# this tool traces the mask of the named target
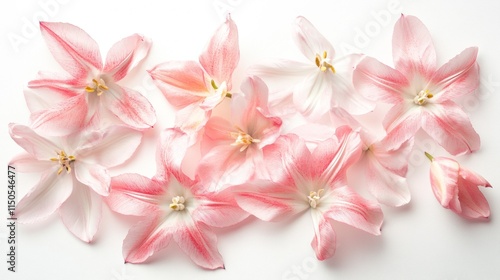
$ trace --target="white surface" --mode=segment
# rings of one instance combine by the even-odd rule
[[[46,47],[36,26],[29,24],[38,17],[45,20],[70,22],[86,30],[99,44],[104,54],[115,41],[135,32],[142,33],[153,39],[153,47],[149,56],[133,78],[123,83],[143,92],[157,110],[159,122],[154,131],[146,133],[146,139],[131,163],[121,168],[112,170],[113,174],[135,172],[148,176],[154,174],[154,146],[159,131],[171,125],[173,113],[162,95],[152,84],[144,71],[165,60],[196,60],[213,32],[223,20],[216,11],[216,5],[231,9],[233,18],[239,28],[241,57],[233,85],[237,86],[244,77],[246,68],[253,63],[270,58],[303,59],[291,39],[291,24],[296,16],[304,15],[330,40],[340,54],[350,45],[392,66],[391,41],[393,27],[401,12],[419,17],[430,30],[437,50],[439,63],[443,63],[468,46],[478,45],[481,71],[481,93],[477,96],[468,98],[462,102],[482,140],[481,150],[471,155],[458,158],[461,163],[483,175],[495,187],[483,191],[492,207],[490,222],[473,222],[465,220],[442,208],[434,198],[428,180],[428,164],[423,155],[424,149],[438,156],[448,154],[421,135],[411,159],[408,179],[413,199],[408,206],[398,209],[384,207],[385,219],[382,236],[376,237],[336,223],[338,234],[336,256],[324,262],[317,261],[310,245],[313,235],[312,225],[308,214],[285,223],[265,223],[252,218],[240,226],[218,231],[218,247],[225,260],[226,270],[206,271],[196,266],[174,243],[142,265],[123,264],[120,245],[128,230],[138,219],[113,214],[105,206],[101,226],[93,245],[84,244],[68,232],[56,214],[46,221],[35,225],[18,225],[17,273],[8,272],[5,260],[0,263],[0,279],[112,279],[116,280],[161,279],[498,279],[500,275],[500,174],[500,136],[498,127],[500,98],[500,38],[498,34],[500,1],[439,1],[380,0],[376,1],[285,1],[247,0],[169,1],[161,6],[158,1],[117,1],[114,5],[107,1],[41,0],[36,1],[11,1],[3,3],[0,32],[1,56],[1,166],[5,171],[9,159],[23,151],[8,137],[7,124],[13,122],[27,124],[29,117],[22,92],[28,81],[34,78],[38,70],[58,70],[58,66]],[[6,187],[0,191],[0,246],[1,260],[6,259]],[[19,173],[18,192],[25,193],[35,180]],[[23,39],[20,45],[14,46],[9,39],[16,35]],[[375,15],[388,14],[387,21],[375,21]],[[52,3],[48,10],[42,3]],[[387,7],[400,7],[397,12]]]

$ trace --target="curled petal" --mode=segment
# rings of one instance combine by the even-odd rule
[[[432,160],[430,172],[430,176],[431,186],[434,194],[437,199],[442,206],[446,208],[452,208],[456,211],[461,212],[460,208],[460,204],[458,201],[459,190],[457,185],[460,166],[455,160],[445,158],[441,158],[439,161],[436,159]]]
[[[101,196],[76,180],[73,180],[73,191],[66,201],[63,203],[59,209],[59,213],[64,224],[75,236],[85,242],[91,242],[96,234],[101,218],[101,211],[102,205]]]
[[[391,146],[385,138],[380,141],[374,142],[370,147],[370,149],[376,159],[385,169],[389,170],[402,177],[405,177],[408,169],[408,160],[411,152],[414,145],[414,138],[411,138],[406,141],[402,142],[400,146]]]
[[[190,186],[193,184],[190,181],[181,170],[182,163],[188,148],[190,147],[190,139],[188,135],[177,128],[169,128],[162,132],[160,139],[156,157],[158,170],[156,175],[160,178],[167,179],[172,173],[184,186]]]
[[[480,176],[468,170],[461,167],[459,172],[460,174],[458,181],[459,191],[459,199],[461,207],[461,215],[470,218],[485,218],[489,217],[490,213],[490,208],[488,202],[484,196],[479,189],[478,186],[491,187],[488,182],[487,182]]]
[[[102,69],[102,60],[97,43],[84,31],[78,27],[67,23],[45,22],[40,22],[40,28],[43,36],[53,56],[64,69],[75,78],[82,78],[86,77],[88,73],[95,69],[98,70]]]
[[[295,29],[293,34],[295,42],[301,51],[308,60],[315,61],[317,55],[322,55],[326,50],[328,57],[333,58],[335,55],[335,51],[333,47],[326,39],[312,24],[312,23],[302,16],[298,16],[295,21]]]
[[[154,108],[147,99],[138,92],[134,90],[115,85],[104,95],[106,99],[104,102],[105,106],[117,117],[127,125],[134,128],[139,129],[151,128],[156,122],[156,116]]]
[[[212,79],[219,85],[226,81],[229,91],[231,88],[231,76],[239,61],[240,56],[238,40],[238,32],[237,27],[228,14],[225,24],[224,22],[215,32],[210,41],[205,51],[200,55],[199,60],[201,65]]]
[[[111,179],[106,168],[96,164],[89,164],[79,160],[74,163],[74,168],[76,179],[84,185],[89,187],[98,194],[106,197],[109,193],[110,183]]]
[[[150,39],[138,34],[134,34],[121,40],[113,45],[107,54],[105,66],[103,72],[110,74],[115,82],[120,80],[146,57],[151,47],[152,43]]]
[[[57,155],[61,148],[56,145],[50,141],[42,137],[36,133],[30,128],[26,126],[17,124],[10,123],[9,126],[9,133],[13,140],[27,152],[34,157],[39,160],[49,160]]]
[[[313,224],[315,232],[315,235],[311,243],[311,245],[315,252],[318,260],[324,260],[329,258],[333,256],[335,252],[336,248],[336,234],[331,224],[331,222],[324,218],[320,213],[316,211],[312,211],[311,214],[313,218]]]

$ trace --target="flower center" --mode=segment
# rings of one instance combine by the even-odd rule
[[[232,97],[232,94],[227,91],[227,87],[226,82],[224,82],[219,86],[218,87],[213,79],[211,81],[212,88],[221,96],[221,98],[227,97],[230,98]]]
[[[319,201],[323,192],[324,192],[324,189],[319,189],[317,192],[313,191],[312,190],[309,194],[309,196],[307,196],[310,207],[315,208],[316,208],[319,203]]]
[[[327,58],[327,53],[328,52],[324,51],[322,56],[321,56],[318,54],[316,55],[315,62],[318,68],[323,72],[327,71],[329,69],[334,73],[336,72],[335,69],[330,62],[331,62],[331,58]]]
[[[50,158],[51,161],[55,161],[59,163],[60,167],[58,170],[57,174],[59,175],[62,173],[63,169],[65,169],[67,174],[68,174],[71,172],[71,168],[70,163],[76,160],[76,158],[75,157],[71,155],[69,157],[62,149],[60,152],[56,152],[58,156],[59,157],[54,158]]]
[[[98,95],[96,96],[101,96],[104,92],[105,91],[109,90],[109,88],[110,87],[106,86],[105,81],[101,78],[98,79],[94,78],[93,80],[92,78],[92,83],[89,83],[85,88],[85,90],[89,93],[94,93],[94,92]]]
[[[230,133],[232,138],[236,140],[230,145],[233,146],[241,146],[240,151],[241,152],[245,151],[252,143],[259,143],[260,141],[259,139],[255,139],[251,136],[239,128],[237,128],[238,132],[232,132]]]
[[[421,90],[415,97],[413,101],[415,104],[419,105],[423,105],[427,103],[427,101],[433,97],[433,94],[428,90]]]
[[[182,196],[176,196],[172,198],[172,203],[168,206],[175,211],[181,211],[185,209],[185,204],[184,206],[185,200],[186,199]]]

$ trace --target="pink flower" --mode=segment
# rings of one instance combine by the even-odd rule
[[[324,115],[333,107],[340,107],[352,114],[364,114],[372,110],[374,106],[363,97],[355,92],[351,80],[352,73],[354,66],[360,59],[361,55],[350,55],[335,59],[335,51],[333,47],[305,17],[298,16],[295,22],[294,38],[297,46],[308,61],[307,63],[285,60],[277,61],[254,67],[251,71],[252,74],[266,78],[291,81],[295,81],[296,85],[293,89],[293,102],[303,115],[316,119]],[[279,97],[285,102],[290,101],[287,94]],[[272,103],[280,104],[273,99]]]
[[[129,215],[144,216],[143,220],[131,228],[123,243],[123,254],[126,262],[135,263],[142,263],[156,252],[167,246],[172,239],[176,242],[181,249],[199,266],[209,269],[224,268],[223,260],[217,249],[217,238],[211,227],[225,227],[233,225],[244,219],[249,215],[238,207],[231,193],[227,190],[216,193],[208,193],[198,181],[190,179],[180,171],[180,165],[188,144],[188,136],[177,129],[168,129],[163,133],[158,154],[158,172],[156,176],[150,179],[137,174],[125,174],[112,178],[110,195],[105,199],[112,210],[122,214]]]
[[[268,89],[264,82],[257,76],[244,81],[241,87],[242,92],[246,95],[235,95],[231,101],[231,121],[215,116],[210,118],[205,127],[205,133],[201,143],[203,156],[199,164],[197,172],[203,185],[208,186],[213,190],[219,190],[229,185],[234,185],[243,183],[250,179],[263,165],[263,155],[262,148],[274,142],[279,135],[281,123],[281,119],[269,115],[267,108]]]
[[[116,83],[124,78],[133,68],[145,58],[149,51],[151,44],[150,40],[140,35],[136,34],[125,38],[113,45],[109,51],[103,67],[99,46],[85,31],[73,25],[66,23],[41,22],[40,26],[42,34],[53,56],[69,76],[50,73],[40,73],[38,79],[30,82],[28,86],[34,90],[26,92],[25,96],[31,112],[32,127],[36,130],[53,135],[67,135],[80,129],[92,121],[101,122],[101,118],[126,125],[138,129],[152,127],[156,121],[156,116],[153,108],[147,99],[134,90],[120,86]]]
[[[471,93],[479,87],[479,68],[476,62],[478,48],[474,47],[468,48],[439,68],[436,68],[436,53],[429,33],[425,26],[416,17],[402,15],[396,24],[393,36],[393,56],[396,70],[391,68],[372,58],[367,57],[358,64],[354,72],[353,81],[356,89],[370,99],[386,102],[394,105],[387,114],[383,123],[390,140],[395,143],[401,143],[410,138],[421,128],[449,152],[454,155],[465,154],[477,150],[480,145],[480,140],[467,115],[455,102],[457,97]]]
[[[491,187],[491,185],[480,175],[463,167],[456,161],[452,159],[443,157],[435,158],[426,152],[426,156],[430,159],[431,163],[430,176],[431,186],[435,196],[441,205],[445,208],[450,209],[454,212],[464,217],[473,219],[489,217],[490,213],[489,205],[485,197],[480,191],[478,187]]]
[[[336,133],[336,137],[319,143],[317,147],[311,153],[307,148],[304,141],[295,135],[281,136],[274,144],[264,148],[265,160],[271,181],[256,181],[235,187],[236,199],[239,205],[251,214],[265,221],[273,221],[292,216],[307,210],[311,213],[315,235],[311,244],[319,260],[324,260],[334,255],[336,238],[331,220],[339,221],[379,236],[383,217],[382,211],[377,203],[366,200],[346,186],[345,174],[347,169],[358,159],[361,153],[361,142],[358,134],[352,131],[347,127],[340,127]]]
[[[226,97],[231,97],[230,91],[232,87],[231,76],[239,61],[238,29],[228,14],[228,16],[225,23],[220,26],[212,37],[206,49],[199,57],[199,63],[195,61],[169,61],[158,65],[148,72],[151,76],[170,104],[178,110],[176,125],[186,132],[198,132],[205,124],[213,109]]]
[[[141,141],[142,133],[125,127],[114,126],[106,130],[94,131],[85,131],[75,135],[71,135],[58,142],[54,142],[42,137],[34,132],[31,128],[16,124],[9,124],[10,134],[13,140],[29,153],[15,158],[9,163],[21,172],[42,172],[41,179],[19,202],[16,208],[15,215],[19,222],[26,223],[36,222],[46,218],[57,209],[65,226],[76,236],[86,242],[91,242],[97,230],[101,215],[101,196],[108,196],[111,178],[108,173],[107,168],[119,165],[131,157]]]

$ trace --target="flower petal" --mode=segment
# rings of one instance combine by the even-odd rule
[[[240,56],[238,40],[238,32],[237,27],[228,14],[225,24],[224,22],[215,32],[210,41],[205,51],[200,55],[199,60],[202,66],[208,74],[215,82],[218,86],[225,81],[229,91],[231,88],[231,76],[239,61]]]
[[[301,80],[310,75],[312,72],[317,70],[317,68],[314,64],[308,63],[299,62],[286,59],[281,59],[273,61],[250,66],[247,72],[250,75],[254,75],[262,78],[267,81],[269,79],[270,81],[281,80],[285,79],[288,81],[291,79],[299,79]]]
[[[29,154],[22,154],[24,155],[19,155],[13,158],[9,163],[9,165],[14,166],[17,172],[24,172],[28,173],[35,172],[42,172],[55,166],[55,162],[48,160],[39,160],[35,158]]]
[[[329,73],[318,72],[310,76],[300,84],[295,87],[293,94],[293,100],[296,107],[300,110],[303,115],[308,117],[311,119],[317,119],[324,115],[331,108],[331,99],[333,94],[332,85],[332,80]]]
[[[75,178],[81,183],[89,187],[98,194],[106,197],[109,193],[110,183],[111,179],[108,173],[107,169],[102,166],[95,164],[89,164],[84,162],[80,160],[74,161]]]
[[[40,28],[43,36],[53,56],[64,69],[75,78],[83,78],[94,69],[98,70],[102,69],[102,60],[97,43],[84,31],[78,27],[68,23],[44,22],[40,22]]]
[[[154,108],[146,98],[138,92],[134,90],[115,85],[104,95],[106,99],[105,105],[112,113],[127,125],[134,128],[139,129],[151,128],[156,122],[156,116]]]
[[[43,173],[40,180],[19,202],[16,207],[15,215],[20,223],[33,223],[45,219],[59,208],[70,195],[73,189],[70,175],[63,173],[59,175],[57,173],[58,168],[55,166],[54,168],[50,169]]]
[[[172,173],[184,186],[191,186],[193,182],[187,182],[189,181],[181,170],[183,160],[184,160],[187,150],[190,146],[190,137],[179,129],[177,128],[168,128],[162,132],[157,150],[156,160],[158,169],[156,175],[159,178],[168,179]]]
[[[446,208],[454,207],[454,211],[462,212],[458,209],[452,205],[457,205],[460,207],[458,202],[459,188],[458,190],[459,170],[459,164],[454,160],[446,158],[436,158],[431,161],[430,176],[431,186],[434,194],[437,199],[442,206]]]
[[[104,69],[103,71],[111,76],[115,82],[120,80],[146,57],[151,47],[152,43],[150,39],[138,34],[134,34],[121,40],[113,45],[107,54]]]
[[[374,109],[375,105],[374,103],[368,100],[354,89],[350,75],[348,77],[344,76],[340,76],[340,74],[332,75],[332,80],[331,84],[333,95],[331,99],[331,103],[330,107],[340,107],[344,109],[351,114],[356,115],[366,114]]]
[[[214,147],[220,145],[226,144],[230,144],[235,141],[231,136],[231,132],[236,129],[229,121],[221,117],[217,116],[213,116],[206,123],[204,131],[202,140],[200,144],[201,146],[201,155],[203,156],[207,153]]]
[[[169,61],[155,66],[152,70],[148,71],[156,85],[161,91],[170,104],[178,109],[183,108],[191,104],[201,102],[208,93],[204,71],[200,66],[198,62],[192,61]]]
[[[312,23],[305,18],[301,16],[296,18],[294,25],[295,29],[293,35],[295,41],[300,50],[306,58],[314,63],[317,55],[322,55],[326,50],[328,57],[333,58],[335,55],[335,51],[332,45],[326,39],[312,24]]]
[[[383,214],[379,204],[365,199],[345,185],[344,187],[335,188],[330,195],[333,198],[329,201],[322,201],[323,204],[328,202],[328,209],[324,215],[327,218],[344,223],[372,234],[376,235],[380,235],[380,231],[383,220]]]
[[[389,170],[402,177],[405,177],[408,169],[408,160],[411,152],[414,145],[414,138],[411,138],[405,141],[398,146],[391,146],[390,140],[385,138],[380,141],[373,143],[370,147],[371,152],[376,159],[385,169]]]
[[[461,211],[460,215],[470,218],[485,218],[489,217],[490,213],[490,208],[488,202],[484,196],[481,192],[478,187],[479,186],[491,187],[488,182],[478,175],[468,170],[461,167],[459,173],[458,183],[459,189],[459,193],[458,197],[460,202],[461,207]],[[476,184],[478,181],[482,183],[480,185]]]
[[[248,217],[249,213],[240,208],[236,202],[233,191],[233,189],[229,188],[222,191],[214,193],[207,193],[201,201],[201,203],[192,214],[193,220],[200,221],[209,226],[214,227],[226,227],[234,225],[242,221]]]
[[[384,140],[385,144],[388,149],[394,149],[401,146],[406,141],[414,136],[416,132],[420,129],[424,113],[422,107],[409,102],[405,102],[396,105],[391,108],[383,120],[383,125],[387,132],[387,134]]]
[[[311,243],[311,245],[315,252],[318,260],[323,260],[327,259],[331,257],[335,254],[336,246],[336,234],[331,224],[331,222],[326,219],[317,211],[311,211],[315,235]]]
[[[199,135],[198,133],[203,129],[206,123],[211,115],[212,110],[205,110],[199,107],[199,104],[194,103],[181,109],[177,111],[175,123],[177,128],[178,127],[184,132],[188,134],[192,140],[189,144],[194,144]]]
[[[480,148],[480,137],[474,129],[466,113],[457,105],[451,101],[445,101],[440,104],[427,104],[429,114],[426,114],[422,122],[422,129],[433,138],[452,155],[461,155],[470,153],[476,151]]]
[[[45,138],[42,137],[36,133],[30,128],[26,126],[17,124],[10,123],[9,126],[9,131],[10,135],[14,141],[31,155],[39,160],[49,160],[57,155],[57,152],[60,152],[61,148]]]
[[[101,196],[96,193],[85,185],[84,185],[73,178],[73,191],[66,201],[63,203],[59,209],[59,213],[64,224],[75,236],[85,242],[91,242],[96,234],[101,218],[101,213],[102,205]]]
[[[433,43],[429,32],[425,26],[418,18],[411,16],[401,15],[400,19],[396,22],[393,35],[393,41],[392,46],[394,63],[396,67],[400,72],[404,73],[406,77],[411,77],[417,73],[426,78],[431,78],[431,76],[434,72],[436,67],[436,55]]]

